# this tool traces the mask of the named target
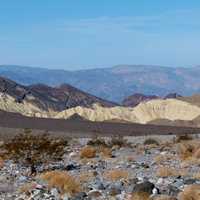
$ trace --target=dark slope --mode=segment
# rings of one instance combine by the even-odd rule
[[[192,134],[200,132],[200,128],[184,127],[163,126],[151,125],[132,124],[103,122],[94,122],[86,121],[68,120],[60,119],[34,118],[17,115],[12,113],[0,112],[0,127],[15,128],[13,129],[20,128],[20,129],[29,128],[35,130],[41,130],[50,131],[50,133],[58,136],[61,131],[60,136],[73,137],[77,136],[80,137],[93,136],[97,135],[102,136],[116,136],[120,135],[125,136],[154,135],[177,134]],[[12,132],[15,134],[15,131]],[[5,136],[8,137],[8,135]]]
[[[122,103],[123,106],[132,107],[134,107],[138,105],[139,103],[147,101],[154,99],[158,99],[159,97],[155,95],[146,95],[138,93],[134,94],[124,99]]]
[[[41,84],[33,85],[29,86],[25,86],[18,84],[17,83],[6,78],[0,77],[0,92],[3,93],[5,98],[6,98],[6,94],[10,95],[10,96],[14,97],[16,102],[21,103],[25,100],[33,104],[42,109],[47,111],[50,110],[56,111],[60,111],[73,107],[80,106],[87,107],[91,107],[93,103],[98,103],[103,106],[108,107],[116,105],[117,104],[102,99],[84,92],[70,85],[65,84],[60,86],[61,87],[52,87]]]
[[[128,107],[134,107],[138,105],[138,104],[142,102],[146,102],[154,99],[178,99],[183,98],[182,96],[176,93],[170,93],[163,97],[161,97],[154,95],[145,95],[140,93],[136,93],[132,95],[127,97],[122,101],[122,105]]]

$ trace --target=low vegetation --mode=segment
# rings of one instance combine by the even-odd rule
[[[176,169],[164,166],[160,167],[159,167],[156,174],[157,174],[158,177],[163,177],[178,176],[182,176],[186,174],[184,173],[187,173],[182,170],[176,170]]]
[[[174,197],[173,197],[165,195],[160,195],[152,199],[155,200],[178,200]]]
[[[156,139],[152,138],[149,138],[144,141],[144,145],[159,145],[159,143]]]
[[[56,161],[61,159],[65,151],[65,147],[67,146],[68,142],[67,140],[62,139],[58,139],[52,138],[46,134],[35,135],[30,133],[24,132],[26,133],[19,134],[17,135],[13,138],[4,142],[4,143],[1,147],[2,157],[7,159],[11,159],[16,162],[24,164],[29,164],[34,165],[51,161]]]
[[[96,149],[94,147],[88,146],[86,146],[82,148],[80,152],[80,157],[83,158],[89,158],[87,159],[92,158],[96,157]]]
[[[155,163],[160,164],[170,160],[171,158],[172,160],[172,156],[170,155],[159,155],[154,158]]]
[[[177,143],[179,143],[185,141],[192,140],[193,138],[191,135],[185,134],[184,135],[176,136],[175,141]]]
[[[118,169],[114,169],[112,170],[111,170],[105,173],[104,175],[106,179],[113,181],[115,181],[123,179],[127,179],[129,176],[128,172],[126,170]]]
[[[108,146],[111,147],[115,146],[121,148],[122,147],[126,147],[130,146],[130,142],[129,144],[128,142],[124,137],[120,136],[114,136],[116,137],[112,137],[108,142]]]
[[[198,173],[193,174],[193,178],[195,179],[199,179],[200,181],[200,172],[196,172]]]
[[[183,192],[182,192],[178,195],[178,199],[181,200],[199,200],[200,198],[200,185],[190,185],[186,187]]]
[[[182,142],[178,144],[178,148],[177,151],[181,159],[184,160],[188,159],[192,157],[199,159],[200,157],[200,141],[198,140],[196,141],[192,140],[188,142]]]
[[[94,138],[88,141],[87,145],[98,147],[98,146],[102,146],[107,147],[108,146],[106,142],[103,138],[97,137]]]
[[[148,193],[142,192],[137,192],[133,193],[131,197],[127,199],[130,200],[150,200],[150,196],[149,198],[150,195]]]
[[[95,147],[99,147],[100,146],[112,148],[113,146],[117,147],[116,146],[120,148],[123,147],[125,147],[130,146],[130,142],[129,144],[128,141],[122,136],[114,136],[112,137],[108,140],[106,141],[105,139],[98,137],[96,137],[88,141],[87,145]]]
[[[49,171],[51,172],[46,172],[40,175],[40,178],[48,183],[49,188],[56,188],[58,189],[60,193],[64,194],[65,193],[69,193],[67,194],[73,195],[81,191],[81,188],[79,182],[73,177],[66,172],[62,171]]]
[[[112,156],[112,149],[107,147],[101,146],[98,148],[98,153],[99,151],[100,155],[102,155],[102,157],[107,158],[111,158]]]
[[[22,193],[31,195],[33,191],[41,190],[40,185],[49,195],[51,191],[55,191],[62,199],[65,194],[71,199],[78,193],[86,193],[87,195],[96,195],[95,192],[102,197],[108,195],[108,199],[115,199],[119,192],[115,187],[119,183],[121,194],[123,192],[125,200],[176,200],[175,196],[167,196],[165,190],[169,180],[188,180],[188,177],[195,180],[194,185],[188,186],[178,194],[178,200],[200,200],[200,185],[195,185],[200,179],[200,175],[198,168],[194,167],[194,170],[190,170],[192,165],[200,165],[200,140],[194,140],[181,139],[178,144],[171,140],[170,143],[160,143],[152,138],[148,138],[143,143],[143,137],[131,145],[122,137],[114,137],[109,139],[99,138],[94,138],[88,141],[87,145],[84,146],[85,139],[80,141],[70,142],[68,147],[68,140],[52,138],[46,134],[35,135],[31,133],[31,130],[25,129],[23,134],[16,135],[15,137],[5,142],[0,146],[2,155],[0,153],[0,168],[7,164],[6,159],[14,160],[21,169],[20,163],[24,164],[23,169],[29,164],[35,166],[38,164],[45,164],[37,166],[44,173],[38,174],[39,171],[35,172],[36,176],[29,176],[29,169],[27,174],[31,179],[21,184],[18,190]],[[161,192],[161,194],[151,195],[152,189],[150,187],[150,192],[146,193],[146,187],[149,187],[145,180],[139,180],[141,172],[150,177],[149,181],[153,183]],[[102,179],[102,190],[98,191],[91,191],[95,187]],[[180,189],[186,186],[185,182],[181,183]],[[156,185],[152,180],[158,180]],[[58,162],[52,163],[52,161],[62,161]],[[145,162],[141,163],[142,158]],[[174,182],[170,182],[174,186]],[[136,185],[140,188],[137,189]],[[70,171],[64,171],[65,169]]]
[[[19,191],[22,193],[26,193],[26,194],[31,192],[35,187],[36,189],[37,183],[31,182],[29,183],[27,183],[23,185],[19,188]]]

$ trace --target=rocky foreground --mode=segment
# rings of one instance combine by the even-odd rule
[[[45,153],[41,151],[44,162],[40,162],[36,164],[24,163],[22,158],[14,159],[13,155],[18,156],[18,150],[13,150],[12,155],[1,159],[0,166],[0,200],[86,200],[146,200],[150,199],[161,200],[200,200],[200,140],[197,138],[193,139],[188,136],[184,136],[177,138],[173,136],[150,137],[152,138],[142,137],[116,138],[71,139],[65,147],[61,160],[57,161],[49,160],[45,157]],[[34,150],[34,145],[31,146]],[[2,147],[1,151],[4,151]]]

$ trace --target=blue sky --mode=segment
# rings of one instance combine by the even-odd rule
[[[189,66],[200,65],[200,58],[199,54],[200,42],[200,0],[102,0],[11,0],[0,0],[0,64],[11,64],[37,66],[50,68],[79,69],[101,67],[108,67],[119,64],[144,64],[174,66]]]

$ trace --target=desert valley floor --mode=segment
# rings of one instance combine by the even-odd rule
[[[190,199],[195,200],[199,200],[200,180],[200,149],[199,128],[162,126],[150,125],[96,122],[69,120],[44,119],[25,117],[8,113],[0,118],[0,123],[2,127],[0,130],[0,151],[1,155],[0,164],[0,199],[5,200],[151,200],[185,200]]]

